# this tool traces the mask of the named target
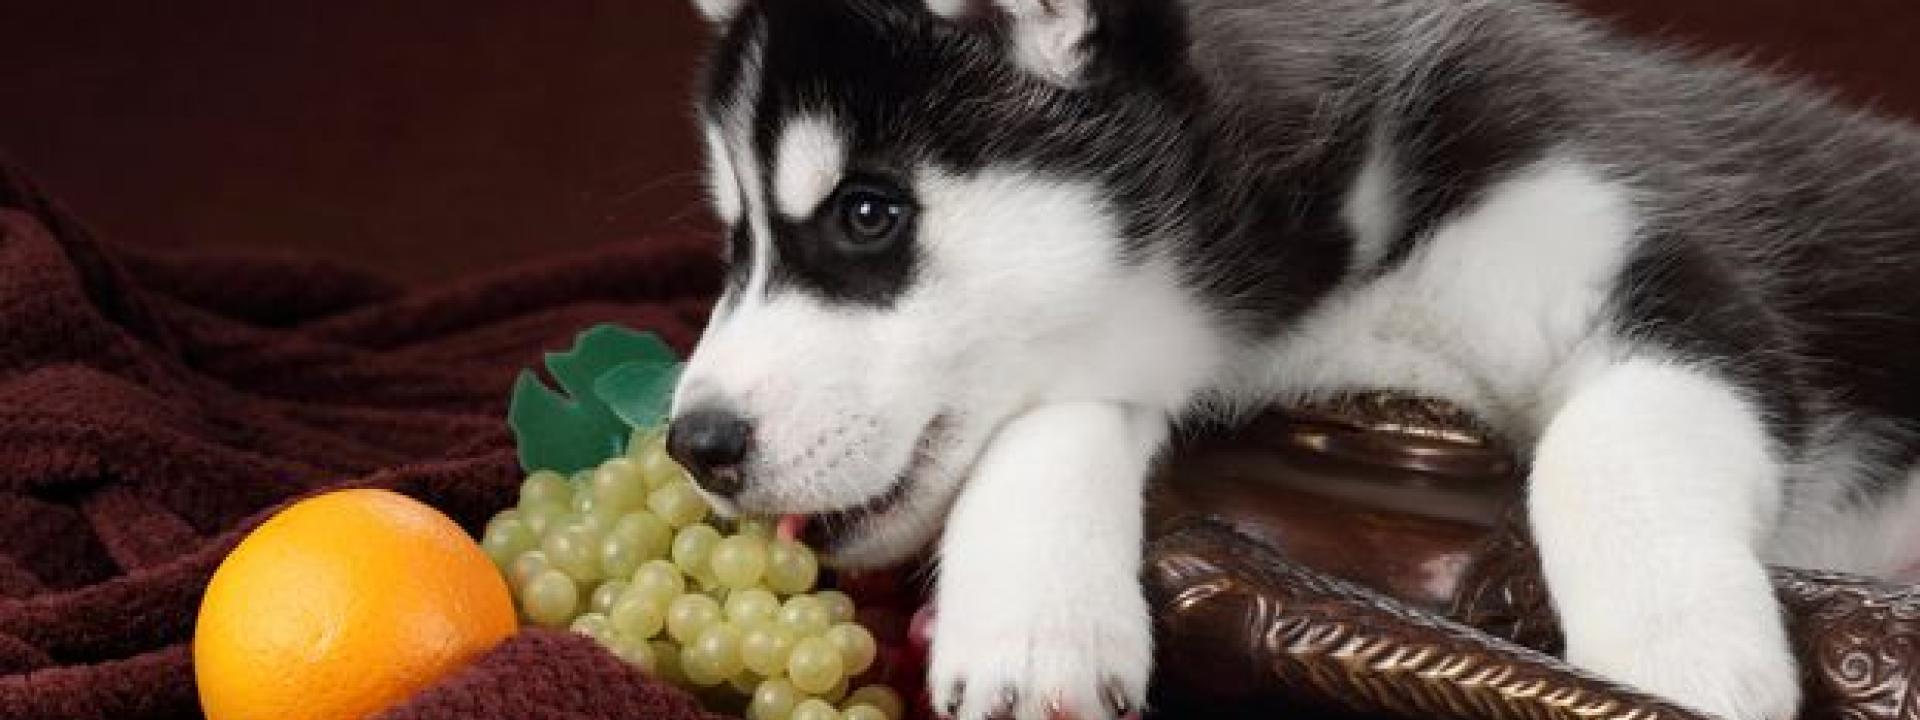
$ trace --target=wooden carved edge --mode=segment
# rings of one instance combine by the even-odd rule
[[[1291,563],[1222,524],[1203,522],[1169,532],[1149,547],[1146,577],[1150,606],[1155,610],[1164,673],[1216,695],[1235,693],[1248,697],[1292,697],[1361,714],[1387,713],[1403,717],[1466,717],[1493,720],[1705,720],[1702,716],[1583,674],[1551,656],[1515,645],[1352,584]]]
[[[1920,720],[1920,586],[1892,583],[1837,573],[1781,568],[1770,571],[1801,669],[1804,691],[1801,720]],[[1557,653],[1563,644],[1534,550],[1525,533],[1525,526],[1516,515],[1504,522],[1462,582],[1450,616],[1499,638],[1544,651]]]

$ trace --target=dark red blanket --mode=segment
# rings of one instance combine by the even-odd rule
[[[650,241],[437,287],[406,290],[362,274],[311,262],[257,257],[159,257],[103,245],[12,170],[0,164],[0,719],[199,717],[188,647],[201,587],[241,533],[293,497],[346,483],[395,489],[440,507],[471,530],[509,501],[519,478],[503,411],[511,377],[546,349],[565,348],[579,329],[607,320],[657,331],[683,351],[694,338],[718,275],[706,252],[690,241]],[[389,713],[388,718],[674,718],[700,715],[687,696],[646,680],[580,637],[555,633],[523,633],[469,668]]]

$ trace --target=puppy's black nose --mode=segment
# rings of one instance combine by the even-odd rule
[[[670,423],[667,439],[667,452],[690,473],[700,487],[718,496],[730,498],[741,491],[743,483],[740,468],[748,452],[752,429],[751,424],[731,411],[719,408],[703,407],[691,411]]]

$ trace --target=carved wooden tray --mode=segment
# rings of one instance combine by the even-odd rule
[[[1365,395],[1314,410],[1270,416],[1234,433],[1202,437],[1176,452],[1152,490],[1146,582],[1157,620],[1161,675],[1154,697],[1161,714],[1170,717],[1285,717],[1692,720],[1702,716],[1579,672],[1554,657],[1561,645],[1550,603],[1517,511],[1523,471],[1465,417],[1438,403]],[[1778,568],[1774,575],[1802,664],[1806,695],[1804,718],[1920,718],[1920,588],[1824,573]]]

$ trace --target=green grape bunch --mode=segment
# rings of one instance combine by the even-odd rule
[[[904,704],[898,692],[881,684],[849,689],[849,682],[873,666],[878,650],[873,633],[855,621],[855,603],[843,592],[816,589],[820,569],[813,550],[795,541],[776,537],[770,524],[753,518],[730,523],[714,517],[684,471],[667,456],[660,431],[635,431],[627,453],[569,477],[548,471],[533,472],[521,484],[517,505],[491,518],[481,543],[509,583],[524,623],[566,629],[589,637],[641,671],[694,692],[719,710],[742,712],[751,720],[903,720]]]

